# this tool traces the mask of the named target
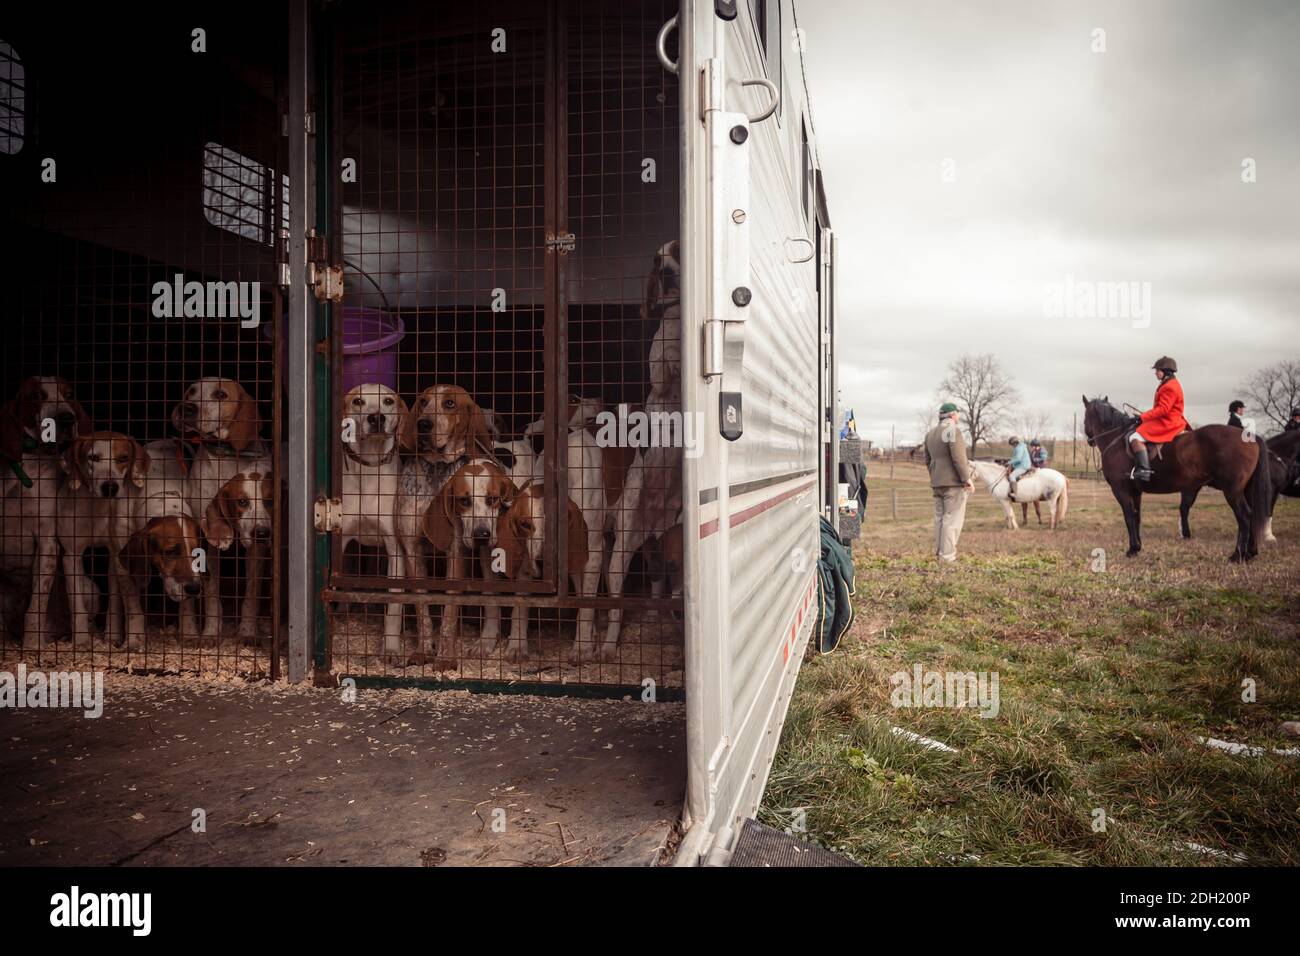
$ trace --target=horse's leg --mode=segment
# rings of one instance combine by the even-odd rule
[[[1007,523],[1008,530],[1018,530],[1017,523],[1014,514],[1014,505],[1008,499],[1004,498],[1001,501],[1004,511]]]
[[[1028,502],[1024,503],[1021,503],[1022,513],[1022,524],[1028,525],[1027,518]],[[1037,507],[1037,503],[1035,503],[1035,507]]]
[[[1122,492],[1118,489],[1113,489],[1116,498],[1122,508],[1129,540],[1129,548],[1126,553],[1126,557],[1133,557],[1141,551],[1140,532],[1139,506],[1136,501],[1137,496],[1131,494],[1126,491]]]
[[[1041,515],[1040,502],[1036,500],[1034,503],[1034,507],[1038,525],[1043,524]],[[1052,524],[1052,528],[1054,528],[1054,518]],[[1026,524],[1027,522],[1027,515],[1026,517]]]
[[[1238,525],[1235,549],[1228,559],[1232,563],[1239,563],[1250,559],[1249,549],[1251,522],[1251,511],[1248,504],[1243,496],[1230,496],[1225,491],[1225,498],[1232,509]]]
[[[1192,536],[1189,521],[1189,513],[1199,494],[1200,487],[1182,492],[1179,509],[1181,537],[1189,540]]]

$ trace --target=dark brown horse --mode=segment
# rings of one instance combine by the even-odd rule
[[[1263,541],[1275,541],[1271,531],[1271,516],[1278,496],[1300,497],[1300,466],[1297,462],[1297,457],[1300,453],[1300,430],[1292,430],[1265,440],[1272,493],[1268,512],[1269,518],[1264,527]],[[1182,492],[1180,507],[1180,530],[1183,538],[1191,538],[1189,513],[1198,496],[1200,488]]]
[[[1102,472],[1124,514],[1129,537],[1128,557],[1141,551],[1140,526],[1142,493],[1165,494],[1191,492],[1207,485],[1223,492],[1236,518],[1238,527],[1236,545],[1229,559],[1233,562],[1247,561],[1255,557],[1274,496],[1262,441],[1244,441],[1242,429],[1226,425],[1210,425],[1185,432],[1157,449],[1151,445],[1153,477],[1143,484],[1131,478],[1133,462],[1126,438],[1133,426],[1128,416],[1104,398],[1090,399],[1084,396],[1084,429],[1090,445],[1101,448]]]

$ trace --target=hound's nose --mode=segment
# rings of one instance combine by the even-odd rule
[[[202,586],[196,582],[188,582],[183,587],[184,593],[189,596],[196,596],[202,593]]]
[[[271,537],[271,528],[264,526],[258,526],[253,530],[252,535],[253,539],[259,541],[268,541]]]
[[[115,481],[106,481],[101,484],[100,488],[102,497],[112,498],[117,496],[119,491],[119,484]]]
[[[489,529],[484,527],[474,529],[472,536],[475,541],[485,541],[489,540],[491,534]]]
[[[422,418],[417,421],[416,428],[418,432],[427,434],[433,430],[433,422],[427,418]]]
[[[76,417],[71,411],[65,410],[61,410],[53,416],[54,421],[59,425],[65,425],[75,423]]]
[[[198,413],[197,404],[190,402],[180,402],[177,407],[179,417],[183,419],[192,419],[196,417]]]
[[[367,415],[367,420],[372,430],[378,431],[383,429],[384,423],[384,415],[381,413],[372,413]]]

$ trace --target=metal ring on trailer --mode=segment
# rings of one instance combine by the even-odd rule
[[[757,114],[747,116],[750,124],[764,121],[774,114],[780,103],[780,91],[772,81],[766,78],[753,78],[740,81],[742,86],[763,86],[771,93],[771,101],[767,109]]]
[[[678,74],[678,64],[668,58],[666,50],[666,42],[668,34],[677,26],[679,18],[675,15],[663,24],[658,33],[656,40],[656,52],[659,60],[665,69],[674,74]]]

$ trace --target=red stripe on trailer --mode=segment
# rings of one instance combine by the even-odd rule
[[[729,527],[734,527],[772,508],[799,493],[806,490],[814,485],[815,481],[809,481],[799,486],[735,513],[729,517]],[[718,531],[720,526],[720,519],[715,518],[701,524],[699,532],[702,539]]]

